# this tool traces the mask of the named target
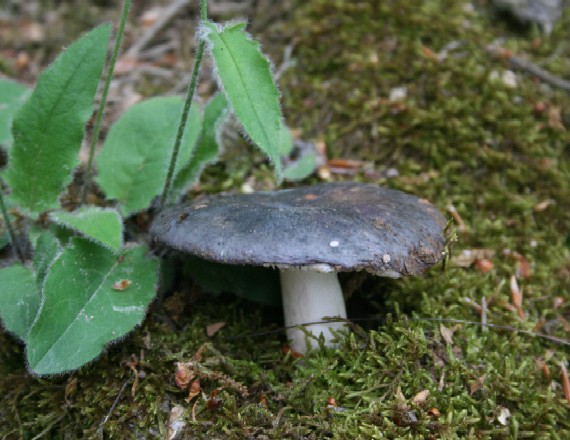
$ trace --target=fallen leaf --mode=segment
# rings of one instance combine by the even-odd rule
[[[489,260],[495,256],[495,250],[491,249],[473,248],[475,249],[465,249],[451,259],[451,263],[457,266],[466,268],[471,266],[479,260]]]
[[[429,395],[429,390],[423,390],[419,392],[411,399],[412,403],[417,404],[421,404],[425,403],[426,400]]]
[[[209,410],[213,410],[217,409],[220,405],[222,401],[220,398],[217,398],[218,393],[220,392],[221,388],[217,388],[212,391],[207,401],[207,407]]]
[[[565,397],[568,404],[570,405],[570,382],[567,371],[566,366],[564,363],[560,363],[561,372],[561,376],[564,392]]]
[[[555,204],[555,201],[552,199],[546,199],[536,204],[533,208],[533,209],[535,212],[539,212],[543,211],[549,207],[550,206]]]
[[[405,411],[409,408],[405,397],[402,392],[400,387],[398,387],[395,394],[396,405],[398,410],[401,411]]]
[[[263,393],[259,396],[259,403],[262,408],[267,408],[268,404],[267,400],[267,396]]]
[[[185,402],[190,402],[192,400],[201,393],[201,386],[200,381],[201,380],[197,379],[190,383],[188,396],[185,400],[187,401]]]
[[[530,277],[531,273],[531,266],[527,259],[524,256],[517,252],[512,252],[511,256],[518,262],[518,266],[516,271],[518,276],[522,279],[526,279]]]
[[[438,60],[437,56],[434,51],[430,48],[425,46],[422,46],[421,50],[424,57],[433,60]]]
[[[564,125],[562,121],[561,112],[561,108],[557,106],[550,106],[547,112],[548,124],[549,127],[562,131],[566,131],[566,127]]]
[[[453,335],[454,331],[448,328],[442,324],[440,324],[440,333],[447,344],[452,345],[453,345]]]
[[[435,418],[439,418],[441,415],[441,413],[438,408],[434,407],[433,407],[429,409],[427,413],[431,416]]]
[[[71,406],[71,402],[70,398],[77,390],[78,379],[76,378],[72,378],[74,379],[69,380],[66,385],[65,387],[65,391],[64,395],[66,403]]]
[[[486,374],[485,374],[474,381],[469,384],[470,391],[470,395],[472,395],[476,392],[482,389],[484,384],[486,380]]]
[[[525,315],[522,309],[523,297],[523,293],[522,289],[519,289],[518,283],[515,275],[512,275],[510,279],[511,300],[518,314],[520,319],[525,319]]]
[[[291,357],[296,358],[300,358],[304,356],[301,353],[294,351],[286,344],[284,344],[281,349],[282,353],[286,355],[289,354]]]
[[[123,291],[127,289],[132,283],[133,282],[127,279],[123,279],[117,282],[112,285],[112,289],[116,290],[117,291]]]
[[[208,337],[212,337],[213,336],[222,328],[226,325],[226,322],[218,322],[208,325],[206,328],[206,332]]]
[[[189,385],[191,381],[195,378],[195,374],[192,370],[192,362],[185,363],[179,362],[177,364],[177,370],[175,376],[175,381],[177,385],[180,389],[185,390]]]
[[[457,229],[459,232],[463,232],[467,230],[467,227],[461,216],[453,205],[449,205],[448,207],[448,211],[453,218],[457,224]]]
[[[541,358],[535,360],[535,363],[537,367],[541,370],[545,378],[545,379],[549,380],[550,378],[550,370],[545,360]]]
[[[487,273],[493,270],[494,265],[492,261],[488,259],[479,259],[475,260],[475,266],[479,271],[483,273]]]
[[[327,406],[328,408],[337,407],[337,403],[335,398],[333,396],[329,396],[327,399]]]
[[[504,426],[508,425],[508,420],[511,416],[511,413],[509,409],[504,407],[500,407],[500,412],[498,418],[497,416],[497,421]]]

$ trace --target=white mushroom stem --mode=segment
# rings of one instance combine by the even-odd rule
[[[323,335],[327,345],[331,346],[332,335],[329,329],[339,330],[347,327],[344,322],[323,322],[328,318],[337,317],[343,319],[347,317],[344,299],[337,275],[334,271],[326,273],[319,272],[312,270],[286,269],[280,272],[281,287],[285,321],[287,327],[297,326],[308,323],[319,322],[323,323],[308,326],[307,330],[316,336]],[[297,328],[287,328],[287,334],[292,350],[300,353],[304,353],[308,350],[306,333]]]

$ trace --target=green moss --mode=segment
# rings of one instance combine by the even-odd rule
[[[355,177],[415,193],[432,201],[444,212],[453,203],[466,225],[453,249],[456,256],[464,249],[485,248],[495,252],[493,270],[489,274],[451,264],[444,273],[436,268],[421,278],[386,281],[369,276],[348,301],[353,318],[367,317],[335,350],[318,351],[298,360],[282,353],[283,332],[271,333],[283,324],[278,312],[224,295],[213,301],[194,287],[156,305],[143,326],[90,365],[71,375],[48,379],[36,379],[25,373],[22,349],[10,336],[0,332],[0,438],[95,438],[102,431],[105,438],[164,438],[173,405],[184,406],[184,438],[377,438],[412,439],[437,438],[570,438],[568,408],[561,386],[559,363],[568,359],[569,347],[513,331],[459,323],[450,343],[441,336],[440,323],[451,329],[455,324],[419,318],[481,321],[473,305],[488,300],[488,322],[527,331],[537,328],[553,336],[569,338],[560,316],[570,319],[570,214],[566,208],[570,195],[570,133],[557,125],[556,108],[561,112],[558,122],[570,129],[570,98],[562,91],[547,87],[517,71],[518,87],[511,89],[490,78],[492,71],[503,72],[509,65],[489,55],[485,46],[504,35],[506,47],[561,76],[569,76],[570,15],[568,11],[550,36],[504,24],[487,9],[470,11],[463,2],[447,0],[395,2],[356,2],[316,0],[291,3],[290,19],[265,28],[263,36],[278,55],[289,40],[295,41],[296,67],[285,74],[281,88],[289,124],[326,140],[331,157],[361,159],[374,162],[378,177],[363,174]],[[213,345],[203,356],[201,385],[206,398],[218,387],[221,404],[211,411],[201,396],[188,404],[173,380],[177,361],[189,361],[206,341]],[[270,175],[260,156],[236,157],[228,163],[211,168],[205,179],[205,190],[240,187],[251,171],[263,182]],[[531,276],[517,279],[524,292],[524,321],[511,308],[509,281],[519,265],[512,252],[522,254],[532,269]],[[144,373],[132,395],[133,373],[127,364],[135,354]],[[407,86],[407,97],[398,103],[387,100],[392,87]],[[222,320],[227,325],[211,339],[204,334],[207,325]],[[432,56],[454,41],[461,43],[443,59]],[[411,398],[424,389],[431,392],[424,403],[413,403]],[[546,378],[535,361],[545,359],[551,375]],[[399,176],[389,179],[382,177],[386,168],[397,168]],[[240,393],[233,382],[244,384],[249,394]],[[547,111],[536,112],[536,103],[544,103]],[[435,406],[442,415],[437,419],[429,410]],[[338,402],[336,407],[326,405],[331,396]],[[555,308],[554,297],[561,297],[563,304]],[[498,419],[511,412],[504,425]],[[552,200],[544,210],[538,203]],[[110,413],[123,385],[124,391]]]

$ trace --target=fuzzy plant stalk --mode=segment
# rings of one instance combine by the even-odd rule
[[[196,88],[199,73],[205,47],[205,41],[201,38],[197,51],[185,102],[172,153],[166,178],[160,201],[161,210],[165,205],[172,181],[181,144]],[[207,0],[201,0],[200,7],[200,18],[203,22],[207,20]]]
[[[0,210],[7,228],[12,245],[19,259],[23,264],[25,260],[23,252],[19,245],[17,241],[15,232],[11,222],[9,218],[7,210],[5,205],[3,196],[0,190]]]
[[[98,110],[90,145],[85,179],[82,190],[81,199],[82,204],[86,203],[88,191],[92,178],[92,172],[95,149],[99,136],[102,123],[102,118],[107,98],[111,80],[113,76],[114,69],[124,34],[125,27],[127,19],[132,2],[132,0],[125,0],[123,5],[119,27],[107,73],[102,93],[101,101]]]

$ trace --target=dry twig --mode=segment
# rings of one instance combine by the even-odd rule
[[[132,45],[125,55],[126,58],[138,58],[140,53],[162,28],[178,13],[189,3],[189,0],[174,0],[164,11],[162,15],[145,33],[136,43]]]

